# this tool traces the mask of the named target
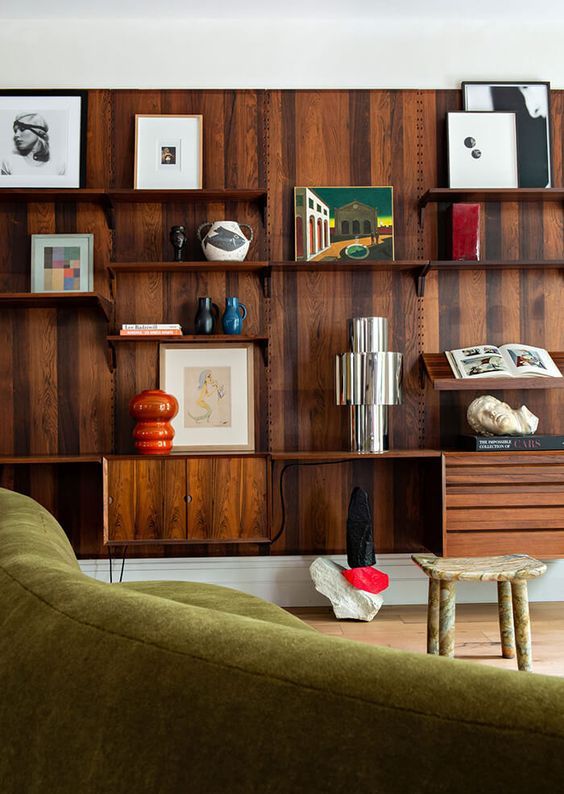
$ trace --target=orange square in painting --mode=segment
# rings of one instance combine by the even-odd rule
[[[71,268],[65,268],[64,270],[64,274],[66,278],[72,278],[76,275],[75,274],[74,268],[70,267]]]

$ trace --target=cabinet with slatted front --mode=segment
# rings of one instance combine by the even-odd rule
[[[564,556],[564,452],[540,452],[484,453],[444,453],[443,488],[443,547],[445,556],[480,556],[513,553],[525,553],[543,558]]]

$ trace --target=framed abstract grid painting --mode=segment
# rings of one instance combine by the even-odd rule
[[[32,235],[32,243],[31,292],[89,292],[93,290],[93,234],[55,234],[53,235]]]

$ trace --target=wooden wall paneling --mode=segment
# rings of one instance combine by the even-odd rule
[[[9,454],[15,451],[15,438],[18,434],[15,421],[16,409],[13,369],[17,330],[14,321],[14,311],[0,311],[0,371],[3,375],[0,379],[0,403],[2,407],[2,420],[0,424],[0,452]]]
[[[89,90],[88,95],[88,122],[86,152],[87,159],[86,176],[86,187],[108,187],[113,184],[114,175],[113,170],[114,165],[112,143],[112,103],[114,91],[106,90]]]
[[[1,202],[0,207],[0,233],[3,244],[0,248],[0,292],[15,292],[28,290],[30,285],[30,247],[27,229],[27,209],[24,203],[15,203],[11,204]]]
[[[73,464],[42,464],[29,465],[0,465],[0,486],[25,494],[36,500],[52,513],[64,529],[75,550],[79,556],[95,557],[105,554],[102,545],[102,472],[100,464],[96,463],[77,466]]]

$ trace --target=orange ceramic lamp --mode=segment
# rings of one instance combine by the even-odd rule
[[[178,412],[178,403],[175,397],[157,389],[143,391],[132,398],[129,404],[129,412],[137,422],[133,430],[133,435],[136,450],[141,454],[162,455],[169,454],[172,448],[172,442],[175,432],[170,422]]]

